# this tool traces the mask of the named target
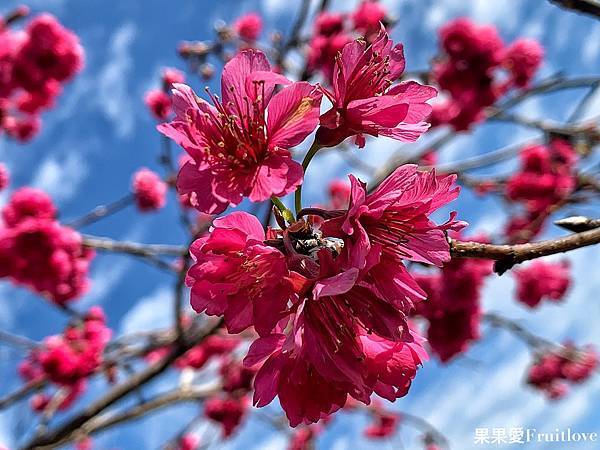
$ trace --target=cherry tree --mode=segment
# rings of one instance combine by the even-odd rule
[[[554,342],[482,304],[483,286],[493,276],[513,277],[517,288],[511,297],[533,312],[547,302],[560,303],[574,284],[568,259],[544,258],[600,243],[600,218],[576,213],[597,205],[600,186],[595,152],[600,142],[598,121],[579,119],[600,84],[600,76],[538,76],[546,55],[540,42],[525,37],[504,43],[496,27],[459,17],[438,29],[439,47],[427,70],[415,70],[391,35],[397,20],[376,0],[362,0],[351,13],[332,10],[328,1],[302,1],[289,34],[264,29],[260,14],[250,13],[178,45],[181,68],[164,67],[158,88],[148,91],[142,100],[158,125],[151,131],[161,143],[155,168],[140,167],[133,175],[129,192],[74,219],[63,219],[54,200],[46,192],[29,186],[12,186],[6,165],[0,165],[0,189],[12,189],[1,210],[0,275],[5,282],[28,289],[69,316],[69,325],[40,341],[2,331],[1,342],[22,349],[22,361],[15,369],[23,384],[0,399],[1,410],[28,401],[37,423],[23,435],[18,448],[94,448],[95,434],[186,401],[202,406],[185,424],[172,424],[164,438],[164,449],[216,448],[236,433],[250,414],[262,417],[297,450],[315,448],[341,412],[367,416],[371,423],[362,431],[369,440],[395,439],[407,427],[417,430],[423,450],[451,448],[443,430],[409,411],[400,411],[391,404],[411,393],[411,385],[435,358],[444,365],[465,355],[473,344],[484,338],[483,325],[506,330],[531,349],[531,362],[522,377],[525,386],[556,402],[596,373],[599,355],[589,342]],[[0,128],[4,138],[26,143],[35,137],[65,87],[83,68],[85,57],[77,36],[51,15],[21,7],[5,15],[0,24]],[[101,307],[80,308],[77,301],[91,289],[89,270],[98,251],[140,259],[173,276],[172,325],[141,333],[116,335]],[[183,226],[188,240],[177,245],[123,241],[85,234],[85,227],[130,206],[143,214],[160,213],[170,189],[177,193],[179,214],[172,226]],[[493,121],[538,129],[539,138],[447,163],[438,163],[438,155],[459,136],[466,136]],[[587,89],[587,96],[573,96],[574,113],[567,123],[529,118],[514,110],[528,98],[578,88]],[[473,232],[461,215],[465,191],[504,202],[509,217],[500,229]],[[303,191],[320,158],[333,152],[340,154],[354,173],[347,180],[327,179],[328,204],[308,204]],[[178,383],[151,398],[143,395],[146,386],[168,372],[180,374]],[[600,17],[594,1],[551,1],[572,12]],[[472,171],[515,159],[517,169],[508,175],[473,176]],[[369,160],[369,146],[386,141],[386,163],[375,166]],[[212,78],[220,79],[220,91],[194,89]],[[92,380],[104,380],[102,389],[84,396]],[[198,432],[206,422],[218,425],[218,432]],[[548,229],[561,230],[558,238],[539,238]]]

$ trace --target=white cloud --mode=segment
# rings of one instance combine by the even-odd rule
[[[57,201],[62,201],[70,199],[77,191],[80,184],[86,177],[88,173],[88,166],[78,149],[70,147],[68,149],[63,147],[60,152],[49,157],[40,165],[35,174],[31,183],[34,186],[47,192]],[[78,148],[88,147],[87,146],[79,144]]]
[[[172,312],[173,294],[172,290],[164,286],[158,288],[151,294],[139,300],[127,313],[121,321],[120,330],[122,334],[125,334],[159,328],[166,327],[171,323],[172,319],[171,310]]]
[[[131,135],[134,130],[135,123],[132,111],[133,100],[128,90],[127,81],[133,67],[133,61],[131,55],[131,46],[137,34],[137,27],[130,22],[123,25],[116,30],[110,40],[106,64],[100,71],[98,82],[98,92],[97,101],[99,106],[104,113],[113,123],[119,137],[126,137]]]

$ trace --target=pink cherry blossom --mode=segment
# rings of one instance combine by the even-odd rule
[[[238,205],[245,196],[256,202],[266,200],[273,195],[282,196],[294,190],[302,182],[302,167],[291,158],[289,149],[301,143],[317,126],[321,94],[307,82],[292,83],[273,96],[275,84],[290,84],[288,80],[272,71],[264,53],[254,50],[245,50],[237,55],[225,66],[222,78],[222,100],[212,96],[214,107],[198,98],[188,86],[176,85],[173,93],[176,118],[173,122],[159,126],[160,131],[180,144],[193,159],[182,167],[178,177],[177,186],[181,194],[197,194],[190,197],[199,211],[212,214],[222,212],[230,205]]]
[[[355,136],[355,142],[360,148],[365,145],[365,134],[375,136],[385,136],[405,142],[413,142],[430,127],[425,121],[432,108],[426,101],[436,96],[437,92],[433,87],[421,85],[415,81],[404,82],[391,87],[391,84],[401,76],[405,67],[403,48],[401,44],[394,46],[383,28],[373,43],[369,44],[363,40],[356,40],[346,45],[336,59],[333,77],[333,92],[323,88],[323,92],[333,102],[333,107],[320,118],[321,126],[317,134],[318,143],[323,146],[335,146],[350,136]]]
[[[239,36],[243,39],[250,42],[256,41],[260,36],[262,32],[263,24],[262,18],[256,13],[249,13],[237,19],[233,26],[234,29]]]
[[[376,33],[380,28],[382,22],[384,22],[387,15],[386,11],[382,4],[375,0],[363,0],[352,14],[352,18],[355,29],[365,34]]]
[[[449,245],[445,234],[447,230],[463,228],[464,223],[456,221],[454,212],[447,223],[439,225],[429,219],[429,215],[458,196],[459,188],[454,186],[455,176],[437,176],[434,171],[420,173],[415,165],[405,165],[398,168],[372,193],[368,193],[366,185],[351,175],[352,193],[349,208],[323,224],[322,229],[326,235],[344,239],[344,251],[353,266],[364,268],[368,253],[375,247],[379,247],[381,254],[380,261],[369,270],[367,277],[379,291],[394,299],[394,303],[408,311],[414,304],[426,296],[404,267],[403,260],[419,262],[440,266],[450,260]]]
[[[247,413],[248,405],[245,397],[238,398],[238,397],[229,396],[227,397],[213,397],[207,400],[204,404],[204,412],[206,417],[220,424],[225,438],[231,436],[237,429]]]
[[[144,98],[144,101],[146,105],[155,118],[161,121],[167,120],[171,112],[171,99],[167,93],[158,89],[154,89],[147,92]]]
[[[244,212],[236,212],[213,221],[213,228],[207,237],[199,239],[192,244],[190,251],[195,263],[190,269],[187,276],[187,283],[191,288],[191,305],[198,312],[205,312],[210,315],[224,315],[228,332],[237,333],[253,325],[260,334],[269,333],[286,312],[288,300],[293,295],[293,288],[284,255],[278,250],[263,244],[266,237],[262,226],[256,217]]]
[[[142,168],[134,174],[132,182],[132,188],[135,198],[136,203],[140,211],[153,211],[163,207],[166,201],[167,185],[158,174],[146,168]]]
[[[534,39],[522,38],[514,41],[505,51],[503,61],[503,65],[510,71],[513,83],[518,87],[526,87],[530,82],[542,63],[544,56],[544,50],[540,43]]]
[[[522,303],[532,308],[537,307],[544,299],[553,302],[560,302],[571,284],[571,277],[569,271],[569,263],[566,261],[556,263],[540,261],[535,261],[523,269],[515,269],[513,272],[516,278],[517,286],[517,299]]]

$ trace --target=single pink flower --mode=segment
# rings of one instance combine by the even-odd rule
[[[455,176],[437,176],[434,171],[420,173],[415,165],[405,165],[398,168],[372,193],[367,192],[366,185],[351,175],[352,193],[349,208],[345,211],[329,213],[334,217],[324,222],[322,229],[325,235],[344,239],[344,253],[352,265],[363,269],[369,253],[377,246],[381,253],[380,261],[368,270],[367,278],[380,292],[393,299],[394,304],[408,313],[413,304],[425,298],[425,294],[404,267],[403,261],[407,260],[440,266],[450,260],[450,250],[446,235],[447,230],[462,228],[466,224],[455,220],[455,213],[451,214],[449,221],[440,225],[429,219],[429,215],[456,198],[460,189],[454,185]]]
[[[392,83],[402,75],[405,67],[403,48],[401,44],[393,46],[385,30],[381,30],[374,42],[369,44],[363,40],[357,40],[347,44],[336,58],[333,76],[333,92],[322,87],[324,94],[333,102],[333,108],[321,116],[317,139],[321,146],[334,146],[353,135],[358,146],[363,147],[365,143],[365,134],[375,136],[385,136],[405,142],[413,142],[430,127],[425,121],[432,108],[426,101],[436,96],[437,92],[433,87],[421,85],[415,81],[404,82],[391,87]]]
[[[371,439],[383,439],[391,437],[396,433],[401,421],[401,416],[395,412],[381,410],[380,408],[373,408],[373,423],[368,426],[364,431],[365,436]]]
[[[237,19],[233,26],[234,29],[239,36],[246,41],[253,42],[257,40],[262,32],[263,24],[262,18],[256,13],[250,13],[245,15],[244,15]]]
[[[168,89],[174,84],[179,84],[185,82],[185,74],[181,71],[177,69],[171,67],[167,67],[162,70],[162,77],[163,85]]]
[[[272,71],[264,53],[253,50],[245,50],[234,57],[224,68],[222,79],[222,100],[212,96],[214,107],[198,98],[188,86],[176,85],[173,93],[176,118],[173,122],[160,125],[158,129],[183,147],[193,159],[182,167],[178,177],[177,186],[181,194],[197,194],[190,197],[199,211],[212,214],[222,212],[230,205],[238,205],[245,196],[254,202],[266,200],[273,195],[282,196],[291,192],[302,182],[302,166],[291,159],[289,149],[301,143],[315,128],[318,122],[321,94],[307,82],[292,83],[273,96],[275,84],[289,84],[288,80]]]
[[[387,13],[383,5],[375,0],[363,0],[352,14],[353,25],[356,30],[365,34],[375,33],[380,29],[381,23],[385,21]]]
[[[132,182],[132,188],[135,198],[136,203],[140,211],[153,211],[161,208],[165,205],[166,199],[166,194],[168,189],[167,185],[158,174],[146,168],[142,168],[134,174]]]
[[[518,87],[526,87],[530,82],[541,65],[544,57],[544,49],[537,40],[525,38],[521,38],[516,40],[505,50],[503,64],[511,73],[512,82]]]
[[[245,212],[234,212],[227,216],[216,219],[209,236],[197,240],[192,244],[190,251],[195,263],[189,270],[186,282],[191,288],[191,305],[198,312],[205,312],[210,315],[224,316],[227,328],[230,333],[238,333],[253,325],[260,335],[269,333],[286,313],[288,301],[293,294],[293,289],[284,254],[275,248],[264,245],[265,233],[257,218]]]
[[[158,89],[154,89],[147,92],[144,98],[144,101],[146,105],[155,118],[161,121],[163,121],[167,119],[171,113],[171,99],[167,93]]]
[[[248,406],[245,396],[240,398],[231,396],[227,397],[212,397],[205,401],[204,406],[204,413],[206,417],[220,424],[225,438],[231,436],[239,427],[247,412]]]

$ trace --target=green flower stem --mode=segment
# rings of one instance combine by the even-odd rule
[[[284,219],[289,223],[293,223],[295,220],[293,213],[288,209],[278,197],[272,195],[271,200],[273,204],[281,213]]]
[[[306,174],[307,169],[311,161],[316,154],[322,147],[318,144],[316,140],[315,140],[306,154],[302,163],[304,174]],[[302,185],[299,185],[295,193],[295,211],[297,215],[302,209]]]

